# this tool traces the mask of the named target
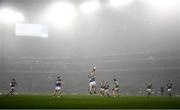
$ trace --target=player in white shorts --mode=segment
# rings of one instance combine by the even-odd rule
[[[152,85],[151,80],[147,85],[147,91],[146,89],[147,95],[148,98],[151,94],[152,90]]]
[[[61,94],[61,88],[62,82],[59,76],[58,76],[56,81],[55,82],[56,88],[55,86],[55,91],[54,96],[55,96],[59,97]]]
[[[92,96],[93,93],[96,94],[96,86],[95,75],[96,67],[93,67],[93,69],[89,74],[88,72],[89,84],[89,92]]]
[[[105,92],[105,81],[103,79],[103,81],[100,85],[100,95],[102,96],[106,95],[104,94]]]
[[[114,83],[113,91],[113,95],[114,97],[119,95],[119,83],[115,80],[117,79],[113,79]]]
[[[17,83],[14,78],[13,78],[11,82],[9,83],[11,88],[10,92],[7,94],[7,96],[12,95],[13,95],[14,91],[15,93],[15,88],[17,85]]]
[[[172,83],[169,79],[168,81],[167,86],[167,92],[169,97],[173,96],[172,95]]]

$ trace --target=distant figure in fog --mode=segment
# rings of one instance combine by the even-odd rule
[[[114,83],[113,88],[113,95],[114,97],[119,95],[119,84],[116,79],[113,79]]]
[[[161,96],[164,96],[164,87],[162,85],[160,88],[160,92]]]
[[[93,93],[96,94],[96,86],[95,75],[96,67],[93,67],[93,69],[89,74],[88,72],[89,84],[89,92],[92,96]]]
[[[146,87],[147,88],[146,93],[147,91],[147,97],[149,97],[151,95],[153,87],[152,88],[153,85],[151,81],[152,80],[150,80]]]
[[[171,81],[169,80],[168,79],[167,88],[167,92],[169,97],[173,96],[172,95],[172,85],[173,85]]]
[[[104,95],[109,96],[110,96],[109,93],[109,85],[107,81],[106,80],[105,85],[104,89],[105,87]]]
[[[15,91],[15,87],[17,86],[17,83],[14,77],[11,82],[9,84],[11,89],[9,93],[8,92],[7,96],[12,95],[13,95]]]
[[[104,79],[100,85],[100,95],[102,96],[106,95],[104,94],[105,92],[105,82]]]
[[[54,96],[55,96],[59,97],[61,94],[61,90],[62,82],[60,76],[58,76],[56,81],[55,82],[55,87],[56,85],[55,90]]]

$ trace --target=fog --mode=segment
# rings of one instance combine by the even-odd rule
[[[0,8],[9,7],[24,13],[25,19],[24,23],[37,24],[43,24],[48,25],[48,38],[20,36],[15,36],[15,23],[7,24],[0,21],[0,92],[7,92],[9,89],[9,83],[12,78],[16,78],[18,84],[17,88],[17,92],[22,93],[49,93],[54,91],[55,81],[56,77],[61,73],[65,73],[62,77],[63,83],[62,91],[65,93],[88,93],[88,79],[87,74],[95,66],[97,67],[96,74],[97,83],[106,80],[111,84],[113,78],[117,78],[119,83],[122,94],[138,94],[140,90],[145,90],[145,84],[150,80],[152,80],[155,91],[159,91],[161,86],[166,84],[169,79],[173,82],[174,90],[175,94],[180,94],[180,47],[179,49],[180,41],[180,2],[178,2],[174,5],[163,5],[163,1],[161,0],[162,4],[160,5],[154,5],[147,1],[150,0],[135,0],[126,6],[114,8],[108,5],[108,0],[99,0],[101,8],[95,12],[89,13],[82,13],[78,8],[83,1],[84,0],[67,0],[75,6],[76,16],[71,24],[63,27],[61,19],[55,23],[47,21],[45,15],[46,11],[51,4],[62,1],[63,0],[0,0]],[[164,0],[167,2],[172,0]]]

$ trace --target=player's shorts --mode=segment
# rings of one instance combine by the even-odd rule
[[[61,87],[58,86],[54,89],[58,91],[61,90]]]
[[[16,87],[11,87],[11,90],[14,90],[15,88]]]
[[[100,91],[103,92],[106,90],[104,88],[100,88]]]
[[[151,89],[147,89],[147,92],[151,92],[153,90]]]
[[[107,89],[105,89],[105,93],[108,93],[110,91]]]
[[[117,93],[119,92],[119,88],[114,88],[114,92],[118,92]]]
[[[90,82],[90,87],[95,86],[96,86],[96,82],[95,81],[91,81],[93,82]]]
[[[168,92],[171,92],[172,90],[173,89],[168,89]]]

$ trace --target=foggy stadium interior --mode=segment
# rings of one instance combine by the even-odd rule
[[[44,38],[35,36],[19,36],[15,34],[15,24],[18,22],[6,23],[0,20],[0,92],[7,92],[9,89],[9,81],[15,77],[18,83],[17,90],[18,93],[52,93],[54,90],[54,82],[56,78],[60,73],[64,73],[62,79],[64,83],[62,89],[63,93],[88,93],[88,72],[95,66],[97,67],[96,76],[97,83],[107,79],[111,85],[113,81],[112,78],[117,78],[120,85],[121,94],[138,94],[145,89],[145,84],[151,79],[156,92],[160,91],[160,86],[165,85],[169,79],[173,82],[175,90],[175,94],[180,95],[180,33],[180,1],[176,0],[157,0],[126,0],[130,2],[118,5],[109,4],[111,0],[0,0],[0,10],[7,7],[19,12],[23,13],[24,17],[23,23],[48,25],[48,37]],[[73,15],[72,13],[66,18],[64,18],[60,15],[62,11],[57,10],[56,14],[47,15],[47,11],[53,4],[62,3],[60,2],[70,3],[73,7]],[[81,4],[90,1],[95,1],[99,3],[95,10],[82,10]],[[62,13],[69,13],[68,9]],[[125,0],[117,0],[122,2]]]

